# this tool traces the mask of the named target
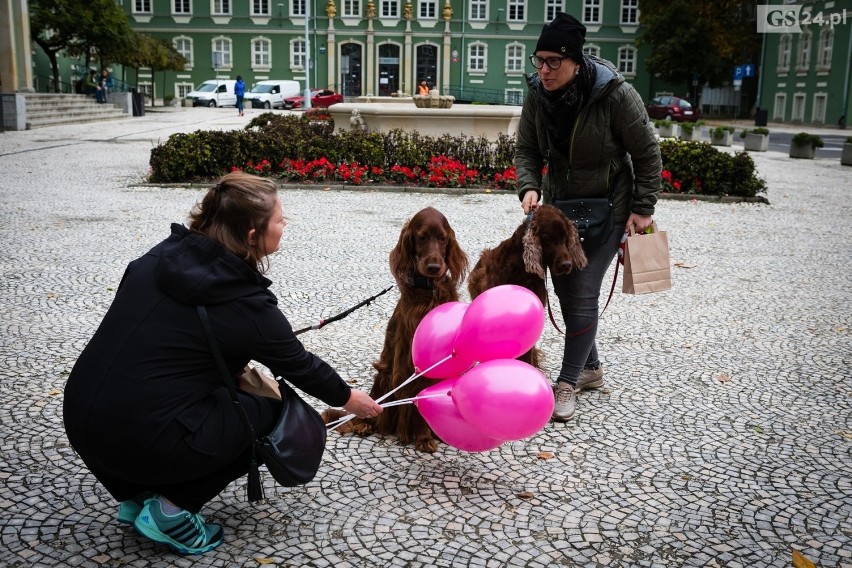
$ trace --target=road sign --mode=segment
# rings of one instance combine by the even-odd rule
[[[736,66],[734,70],[734,79],[737,80],[741,80],[743,77],[743,66]]]
[[[750,64],[747,64],[742,66],[743,72],[743,77],[745,78],[750,77],[754,77],[754,65]]]

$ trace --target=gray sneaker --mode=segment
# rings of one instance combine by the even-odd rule
[[[574,416],[576,409],[576,391],[569,383],[559,380],[554,388],[555,405],[552,418],[557,421],[564,422],[569,420]]]
[[[602,387],[604,384],[604,376],[603,365],[599,365],[598,369],[583,369],[580,374],[577,381],[576,390],[579,391],[595,389]]]

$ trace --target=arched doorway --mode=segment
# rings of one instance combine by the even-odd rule
[[[419,85],[422,80],[426,80],[430,88],[436,87],[437,81],[438,46],[426,44],[416,47],[416,70],[415,85]],[[446,85],[440,85],[439,88],[446,88]]]
[[[381,44],[378,49],[379,59],[379,79],[378,92],[379,96],[389,96],[399,90],[400,62],[400,49],[398,45],[390,44]]]
[[[346,43],[341,45],[340,72],[340,85],[341,93],[346,97],[354,97],[361,96],[362,92],[362,47],[354,43]]]

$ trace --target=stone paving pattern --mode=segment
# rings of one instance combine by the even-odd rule
[[[66,440],[62,420],[62,391],[70,369],[108,307],[126,264],[168,235],[169,222],[181,222],[204,188],[145,187],[150,149],[175,132],[242,127],[252,117],[236,118],[233,109],[187,109],[114,122],[0,134],[0,402],[0,566],[471,566],[702,566],[751,567],[789,566],[795,549],[820,566],[852,567],[852,350],[850,346],[852,263],[850,197],[852,170],[835,159],[796,160],[775,152],[752,155],[768,184],[770,205],[661,201],[656,219],[669,236],[675,265],[671,292],[640,296],[617,294],[602,320],[599,342],[606,367],[607,389],[581,395],[577,418],[565,424],[551,423],[535,436],[485,453],[465,453],[443,445],[436,454],[422,454],[389,438],[330,435],[323,465],[315,481],[296,489],[279,488],[265,475],[266,501],[249,505],[241,479],[205,508],[206,519],[225,525],[226,543],[202,557],[180,557],[113,520],[118,506],[81,464]],[[338,312],[392,284],[386,260],[405,220],[427,204],[444,211],[473,263],[481,250],[509,236],[523,217],[515,196],[490,194],[457,195],[287,189],[281,195],[290,224],[269,272],[282,307],[296,329]],[[302,336],[306,346],[330,362],[356,386],[366,389],[397,294],[393,291],[343,320]],[[548,323],[541,342],[550,371],[558,365],[562,339]]]

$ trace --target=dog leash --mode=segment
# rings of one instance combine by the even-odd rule
[[[319,330],[329,323],[340,320],[344,318],[356,310],[369,304],[382,295],[394,288],[395,284],[386,288],[380,292],[360,302],[354,306],[332,317],[322,320],[317,324],[303,328],[294,332],[295,336],[310,330]]]

